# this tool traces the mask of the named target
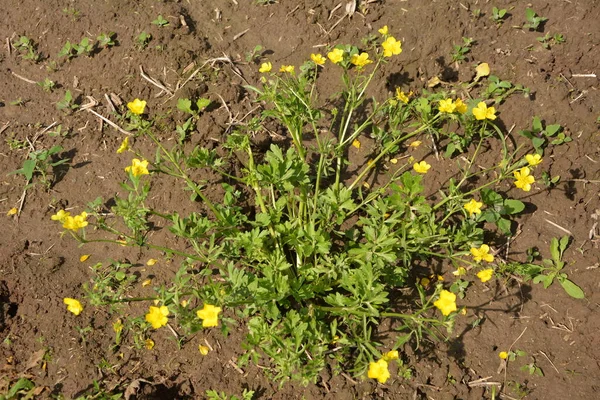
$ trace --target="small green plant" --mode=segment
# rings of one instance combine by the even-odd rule
[[[18,40],[12,43],[13,47],[21,53],[21,58],[32,61],[36,63],[42,59],[41,55],[37,52],[36,48],[37,48],[36,44],[31,39],[26,36],[20,36]]]
[[[565,37],[561,34],[556,34],[552,35],[548,32],[545,36],[536,38],[538,39],[536,40],[541,43],[542,46],[546,49],[550,49],[552,45],[557,44],[561,44],[565,42]]]
[[[460,45],[453,45],[453,51],[451,55],[452,59],[452,62],[460,62],[465,60],[467,55],[471,50],[471,46],[476,42],[471,38],[463,37],[462,39],[463,43]]]
[[[67,41],[60,51],[58,55],[60,57],[65,57],[69,60],[75,57],[83,55],[91,56],[95,46],[95,43],[88,38],[84,36],[78,44]]]
[[[57,109],[65,111],[70,112],[79,108],[79,105],[75,103],[75,99],[74,99],[70,90],[67,90],[62,100],[56,103]]]
[[[75,8],[73,7],[67,7],[62,10],[62,11],[64,15],[69,17],[74,21],[78,20],[81,16],[81,12]]]
[[[562,130],[561,125],[555,124],[547,125],[544,127],[540,118],[536,116],[533,119],[531,130],[525,130],[519,131],[519,134],[531,140],[533,146],[538,154],[543,155],[544,151],[548,144],[558,145],[570,142],[572,138],[566,135]]]
[[[206,394],[208,400],[252,400],[255,392],[251,390],[244,389],[241,398],[234,395],[229,396],[224,392],[218,392],[214,390],[206,390],[205,394]]]
[[[48,78],[45,78],[43,81],[37,82],[37,85],[41,87],[45,92],[51,92],[55,89],[56,85],[56,83]]]
[[[260,61],[261,57],[261,53],[263,49],[263,45],[256,45],[253,49],[245,54],[245,58],[246,62],[250,63],[253,62],[257,63],[256,62]]]
[[[560,181],[561,177],[559,175],[552,177],[550,175],[547,171],[543,171],[541,176],[542,180],[542,181],[546,187],[550,189],[551,188],[555,187]]]
[[[26,185],[29,186],[35,176],[39,176],[39,181],[44,185],[46,189],[51,189],[53,182],[53,178],[49,177],[53,174],[55,168],[71,161],[67,158],[58,158],[58,156],[63,150],[62,146],[56,145],[48,149],[38,150],[29,152],[29,158],[24,162],[22,167],[18,170],[11,172],[11,174],[20,174],[24,176],[26,180]]]
[[[522,372],[523,371],[528,373],[531,375],[536,375],[541,377],[545,376],[541,368],[536,365],[535,361],[532,361],[531,363],[524,365],[520,368]]]
[[[0,394],[0,400],[7,400],[30,399],[34,398],[35,394],[36,388],[35,384],[30,380],[26,378],[21,378],[11,384],[9,379],[8,384],[8,389],[5,394]]]
[[[504,22],[504,19],[507,15],[507,9],[498,9],[497,7],[493,7],[492,10],[492,14],[489,18],[497,24],[500,25]]]
[[[60,124],[53,129],[47,132],[48,136],[53,137],[57,137],[66,138],[70,136],[71,134],[71,129],[67,128],[63,130],[63,126]]]
[[[547,18],[538,16],[534,10],[530,8],[526,8],[526,23],[524,23],[523,28],[524,28],[531,30],[536,31],[540,28],[540,26],[543,22],[547,21]]]
[[[191,115],[182,125],[177,125],[176,130],[178,134],[178,141],[180,144],[184,142],[192,131],[195,129],[195,123],[199,116],[210,104],[210,100],[205,98],[200,98],[195,102],[193,102],[189,99],[183,98],[178,100],[177,108],[181,111]]]
[[[569,236],[565,236],[560,239],[553,238],[550,245],[551,259],[544,259],[543,262],[544,266],[538,266],[538,269],[532,270],[534,283],[543,283],[544,288],[551,286],[555,279],[556,279],[567,293],[572,297],[579,299],[581,299],[585,297],[583,290],[569,279],[566,273],[562,272],[565,265],[565,263],[562,259],[564,252],[567,248],[570,240]]]
[[[15,100],[9,102],[10,105],[21,107],[25,106],[28,101],[29,103],[29,100],[28,99],[24,99],[20,97]]]
[[[135,39],[135,44],[138,50],[142,50],[146,48],[150,42],[152,38],[151,34],[144,31],[142,31]]]
[[[158,15],[158,17],[154,20],[152,22],[153,25],[157,25],[159,27],[164,27],[169,25],[169,23],[162,15]]]
[[[117,44],[115,39],[116,35],[113,31],[108,33],[104,33],[100,34],[97,38],[98,42],[98,46],[103,48],[107,48],[115,46]]]
[[[486,88],[484,96],[489,99],[493,99],[495,104],[500,104],[505,101],[506,98],[516,92],[520,92],[526,97],[528,97],[530,93],[530,89],[527,88],[520,84],[514,84],[511,82],[506,80],[502,80],[498,77],[494,75],[490,75],[488,78],[489,83],[487,88]]]

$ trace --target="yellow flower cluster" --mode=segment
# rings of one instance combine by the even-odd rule
[[[80,214],[75,216],[71,216],[69,212],[65,212],[64,210],[59,210],[56,214],[51,216],[52,220],[58,221],[63,224],[63,228],[74,231],[77,231],[87,226],[89,224],[86,220],[87,216],[87,212],[83,212]]]
[[[459,98],[454,101],[449,98],[440,101],[439,103],[438,110],[443,113],[448,113],[450,114],[456,112],[462,114],[466,113],[467,109],[467,105]]]

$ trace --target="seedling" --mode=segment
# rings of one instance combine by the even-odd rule
[[[460,62],[466,59],[465,55],[471,51],[471,46],[475,43],[474,39],[470,38],[462,37],[463,42],[462,45],[453,45],[453,53],[451,54],[452,62]]]
[[[91,56],[94,48],[94,43],[88,38],[84,36],[78,44],[67,41],[60,51],[58,55],[60,57],[65,57],[69,60],[77,56],[84,55]]]
[[[12,172],[9,174],[20,174],[25,177],[27,187],[29,186],[35,176],[39,176],[40,183],[44,185],[46,189],[50,189],[53,183],[53,179],[50,179],[50,176],[53,172],[54,168],[69,162],[69,158],[53,160],[60,153],[64,150],[61,146],[56,145],[49,149],[37,150],[29,153],[29,158],[23,164],[22,168]]]
[[[492,12],[490,19],[496,23],[496,24],[501,25],[504,21],[504,19],[507,15],[507,9],[498,9],[497,7],[493,7]]]
[[[32,40],[25,36],[20,36],[18,40],[12,44],[14,48],[18,50],[21,54],[22,58],[25,59],[30,60],[36,63],[41,60],[41,56],[36,50],[36,45]]]
[[[70,91],[71,90],[67,90],[63,99],[57,103],[57,108],[60,110],[67,111],[71,111],[75,110],[79,108],[79,105],[74,103],[74,99]]]
[[[30,100],[28,100],[20,97],[15,100],[9,102],[11,103],[8,104],[15,106],[23,106]]]
[[[537,266],[537,269],[532,269],[533,279],[533,283],[543,283],[545,289],[551,286],[555,279],[559,282],[565,291],[573,298],[581,299],[585,297],[583,290],[568,278],[567,274],[562,271],[566,263],[562,259],[564,252],[569,244],[570,236],[565,236],[560,239],[554,238],[552,239],[550,249],[552,259],[544,259],[543,262],[546,266]]]
[[[542,370],[542,369],[538,367],[535,363],[535,361],[532,361],[532,362],[521,367],[521,371],[523,371],[527,372],[531,375],[537,375],[543,378],[544,374]]]
[[[62,11],[64,15],[69,16],[70,16],[73,21],[75,21],[79,19],[81,15],[80,11],[76,9],[73,7],[67,7],[69,8],[64,8]]]
[[[253,50],[250,51],[246,53],[245,58],[246,62],[250,63],[253,62],[258,62],[261,58],[261,54],[260,54],[263,49],[263,45],[256,45]]]
[[[557,124],[548,125],[544,128],[539,117],[536,116],[533,118],[532,129],[528,130],[519,131],[519,134],[530,139],[537,153],[543,155],[545,147],[550,143],[556,145],[567,143],[573,140],[563,132],[561,132],[561,125]],[[550,139],[554,138],[555,136],[556,138],[550,142]]]
[[[100,34],[97,38],[99,46],[105,48],[112,47],[116,45],[115,36],[117,35],[113,32],[108,32],[110,33],[104,33]]]
[[[56,85],[54,81],[50,80],[49,78],[45,78],[43,81],[37,82],[37,85],[41,87],[45,92],[51,92],[55,89]]]
[[[159,15],[156,19],[152,21],[152,24],[156,25],[160,27],[164,27],[169,25],[169,22],[165,19],[164,19],[162,15]]]
[[[530,30],[537,31],[542,23],[548,20],[546,19],[548,18],[538,16],[534,10],[530,8],[526,8],[526,18],[527,22],[523,25],[523,28],[526,28]]]
[[[482,189],[481,194],[482,201],[487,206],[483,212],[481,213],[479,218],[487,222],[496,224],[503,233],[510,236],[511,234],[511,220],[507,218],[513,215],[517,215],[525,209],[524,203],[515,199],[506,199],[496,192],[490,189]]]
[[[255,392],[251,390],[244,389],[241,398],[234,395],[229,396],[224,392],[218,392],[214,390],[206,390],[205,394],[208,400],[252,400]]]
[[[543,182],[546,187],[550,189],[551,188],[555,187],[559,182],[561,177],[559,175],[552,177],[550,175],[547,171],[543,171],[541,177]]]
[[[548,32],[545,36],[536,38],[538,42],[540,42],[545,49],[550,49],[552,44],[561,44],[565,42],[565,37],[561,34],[556,34],[552,36]]]
[[[208,105],[210,104],[210,100],[205,98],[200,98],[194,103],[189,99],[179,99],[178,102],[177,107],[179,110],[191,115],[184,123],[183,125],[179,125],[176,127],[176,131],[179,135],[178,140],[179,144],[183,143],[190,133],[194,130],[195,126],[195,122],[198,118],[201,112],[205,110]]]
[[[152,38],[152,35],[144,31],[143,31],[135,38],[136,46],[139,50],[142,50],[147,47]]]

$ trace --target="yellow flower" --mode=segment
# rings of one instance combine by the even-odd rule
[[[489,75],[490,73],[490,68],[488,64],[489,63],[480,63],[476,68],[476,78],[474,79],[479,79],[480,77],[484,77]]]
[[[313,62],[317,65],[324,65],[326,61],[326,58],[320,54],[311,54],[310,57]]]
[[[458,267],[457,270],[452,272],[453,275],[457,276],[461,276],[466,275],[467,271],[465,267]]]
[[[384,26],[377,31],[382,35],[387,35],[388,33],[388,26],[386,25]]]
[[[488,281],[492,278],[494,271],[494,270],[490,268],[478,272],[477,275],[478,278],[484,283]]]
[[[70,216],[66,216],[63,221],[63,228],[74,231],[76,231],[87,226],[89,224],[86,220],[87,216],[87,212],[83,212],[79,215],[72,217]]]
[[[121,319],[117,319],[113,324],[113,331],[117,334],[121,333],[123,329],[123,325]]]
[[[463,114],[467,112],[467,105],[459,98],[460,99],[456,99],[454,103],[455,109],[458,113]]]
[[[538,154],[532,154],[534,155],[529,154],[525,156],[525,160],[528,162],[529,166],[535,166],[541,163],[542,161],[542,159],[540,155]]]
[[[361,145],[360,141],[357,139],[356,139],[352,142],[352,146],[358,149],[360,149]]]
[[[474,214],[480,214],[481,212],[481,208],[484,204],[481,202],[476,201],[475,199],[471,199],[469,202],[464,205],[464,208],[469,212],[469,216],[471,216]]]
[[[438,109],[440,112],[447,113],[452,113],[454,112],[456,107],[452,99],[448,98],[450,99],[440,100]]]
[[[151,285],[152,281],[151,279],[147,279],[142,282],[142,287],[145,287]]]
[[[421,141],[417,140],[413,141],[409,144],[409,147],[415,148],[419,147],[422,143]]]
[[[396,99],[406,104],[409,102],[409,98],[400,88],[396,88]]]
[[[382,44],[382,47],[384,51],[383,53],[384,57],[390,57],[393,55],[399,55],[402,51],[401,45],[401,41],[397,41],[393,36],[389,36]]]
[[[279,72],[283,72],[293,74],[295,71],[295,67],[292,65],[282,65],[280,68]]]
[[[63,210],[59,210],[56,214],[51,216],[51,219],[57,221],[61,222],[59,223],[64,223],[67,217],[70,217],[70,212],[66,212]]]
[[[218,314],[223,310],[219,307],[213,306],[214,305],[204,304],[203,310],[197,310],[197,317],[203,320],[202,327],[214,327],[218,326]]]
[[[372,379],[377,379],[379,383],[383,384],[390,378],[390,374],[388,368],[388,363],[385,359],[381,359],[376,362],[370,362],[369,367],[368,373],[368,377]]]
[[[145,107],[147,103],[146,101],[135,98],[134,101],[127,103],[128,108],[133,114],[140,115],[144,113]]]
[[[11,208],[6,214],[7,216],[11,216],[16,214],[18,211],[19,210],[15,207]]]
[[[166,306],[162,306],[158,307],[154,306],[150,306],[149,311],[145,316],[145,320],[151,324],[154,329],[157,329],[161,327],[166,325],[168,321],[169,310]]]
[[[146,339],[145,342],[145,348],[149,350],[152,350],[154,348],[155,344],[155,342],[151,339]]]
[[[206,346],[202,345],[199,345],[198,348],[201,355],[205,356],[209,353],[210,349]]]
[[[439,299],[433,303],[435,307],[437,307],[442,313],[445,317],[453,312],[457,311],[456,299],[456,295],[451,292],[446,290],[442,290]]]
[[[341,49],[335,48],[327,54],[327,56],[332,63],[336,64],[340,63],[343,59],[344,51]]]
[[[471,248],[470,250],[471,254],[476,262],[484,261],[489,262],[493,262],[494,258],[493,254],[489,254],[489,250],[490,250],[489,246],[483,243],[479,249],[475,248]]]
[[[418,163],[416,163],[413,165],[413,169],[418,173],[422,174],[426,174],[431,167],[426,161],[422,161]]]
[[[270,62],[266,62],[262,63],[259,69],[259,72],[262,73],[267,73],[271,71],[272,69],[272,63]]]
[[[372,60],[369,60],[369,55],[364,52],[359,55],[360,54],[356,54],[352,55],[350,62],[360,68],[361,68],[373,62]]]
[[[490,107],[488,108],[484,102],[479,102],[476,108],[473,109],[473,114],[477,120],[486,120],[484,119],[495,120],[496,118],[495,113],[495,109],[494,107]]]
[[[499,351],[498,357],[504,360],[506,360],[508,357],[508,352],[504,351],[500,352]]]
[[[117,151],[117,154],[120,154],[128,150],[129,150],[129,137],[125,137],[125,138],[120,145],[120,146]]]
[[[63,301],[67,306],[67,310],[77,316],[83,311],[83,307],[81,303],[77,300],[72,298],[64,298]]]
[[[138,177],[142,175],[146,175],[150,173],[149,172],[147,168],[148,164],[147,160],[132,159],[132,165],[125,168],[126,173],[127,172],[131,172],[131,173],[134,177]]]
[[[85,254],[85,255],[80,256],[79,260],[80,262],[84,262],[89,259],[90,255],[89,254]]]
[[[535,183],[535,179],[530,173],[530,167],[524,167],[519,170],[513,172],[516,179],[515,184],[516,187],[523,190],[523,191],[527,192],[531,190],[531,184]]]
[[[397,350],[393,350],[383,354],[383,357],[381,358],[387,362],[391,361],[396,360],[399,358],[399,354]]]

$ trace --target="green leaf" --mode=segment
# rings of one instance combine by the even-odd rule
[[[182,98],[184,99],[178,99],[177,108],[181,111],[191,114],[194,114],[193,110],[191,109],[192,101],[186,98]]]
[[[548,125],[545,130],[546,136],[553,136],[560,131],[561,127],[561,125],[557,124],[551,124],[553,125]]]
[[[499,229],[506,235],[511,235],[511,221],[507,219],[503,218],[500,218],[496,223]]]
[[[34,388],[34,383],[29,380],[25,378],[20,378],[11,388],[7,394],[7,398],[9,399],[16,398],[17,395],[19,391],[24,390],[29,390],[33,388]]]
[[[562,278],[561,280],[559,277],[559,282],[565,291],[572,297],[578,299],[583,299],[585,296],[583,290],[577,285],[573,282],[566,278]]]
[[[211,100],[205,98],[201,98],[197,100],[196,105],[198,109],[198,110],[203,111],[211,102]]]
[[[518,214],[522,212],[525,208],[525,204],[522,202],[518,200],[512,199],[508,199],[504,201],[504,213],[511,215]]]

